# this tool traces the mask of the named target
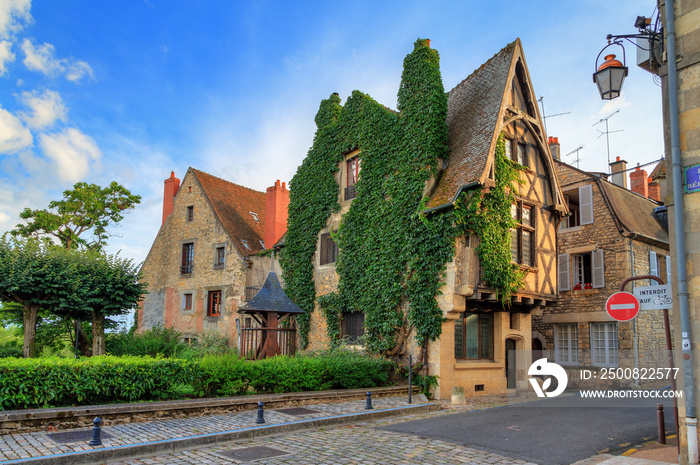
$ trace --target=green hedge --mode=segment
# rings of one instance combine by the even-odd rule
[[[33,359],[0,359],[0,409],[14,409],[173,399],[186,390],[200,397],[232,396],[254,393],[275,393],[317,390],[363,388],[388,384],[394,365],[390,360],[337,350],[329,353],[292,357],[281,356],[254,362],[242,360],[234,356],[206,356],[199,360],[166,359],[162,358],[102,356],[76,360],[57,358]]]
[[[192,381],[198,369],[195,363],[182,360],[144,357],[124,357],[103,356],[77,360],[61,358],[22,359],[5,359],[0,362],[0,409],[14,409],[74,405],[84,405],[104,403],[168,399],[174,386]]]

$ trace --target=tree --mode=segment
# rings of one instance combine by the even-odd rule
[[[74,185],[73,189],[64,191],[62,200],[56,200],[49,202],[48,209],[34,210],[27,208],[19,215],[22,219],[27,220],[27,224],[18,224],[12,232],[13,236],[30,237],[39,237],[52,236],[58,239],[64,248],[75,248],[80,246],[84,248],[101,249],[110,235],[106,228],[111,224],[115,225],[123,219],[123,214],[141,202],[141,197],[133,194],[127,189],[115,182],[104,188],[97,185],[80,182]],[[90,230],[94,239],[90,241],[80,236]]]
[[[125,314],[141,300],[146,291],[147,283],[140,282],[140,273],[131,260],[122,258],[117,255],[113,256],[99,253],[85,253],[84,258],[84,265],[81,270],[79,297],[84,308],[89,311],[92,321],[92,356],[105,355],[105,317]]]
[[[24,241],[17,239],[10,240],[5,235],[0,240],[0,301],[15,302],[22,306],[22,319],[24,340],[23,346],[24,357],[34,357],[36,353],[36,334],[37,318],[40,308],[47,309],[65,304],[75,294],[78,263],[76,251],[58,247],[33,239]]]

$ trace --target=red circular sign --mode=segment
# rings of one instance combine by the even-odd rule
[[[629,321],[636,317],[639,311],[640,304],[636,297],[632,294],[627,292],[617,292],[609,297],[606,303],[606,310],[609,316],[618,321]]]

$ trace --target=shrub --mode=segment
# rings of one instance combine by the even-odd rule
[[[123,332],[106,335],[106,349],[109,354],[117,356],[131,355],[134,356],[148,356],[179,357],[189,346],[182,342],[182,334],[173,328],[165,328],[161,325],[157,325],[152,328],[141,333],[129,332]]]
[[[128,402],[140,400],[161,400],[171,398],[172,389],[178,385],[191,383],[198,372],[196,365],[191,362],[182,360],[144,357],[122,357],[101,356],[75,360],[62,358],[30,359],[5,359],[0,362],[0,409],[30,408],[72,405],[83,405],[116,402]]]

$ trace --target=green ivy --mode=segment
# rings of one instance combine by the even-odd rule
[[[505,143],[502,134],[498,139],[495,154],[495,186],[491,188],[479,188],[460,196],[453,210],[456,225],[462,230],[475,232],[481,241],[476,249],[482,269],[484,280],[493,288],[499,291],[502,304],[508,304],[512,293],[523,285],[525,273],[518,265],[512,263],[510,250],[511,240],[510,230],[518,224],[511,216],[511,206],[514,202],[513,183],[521,183],[519,173],[523,170],[523,166],[505,157]]]

